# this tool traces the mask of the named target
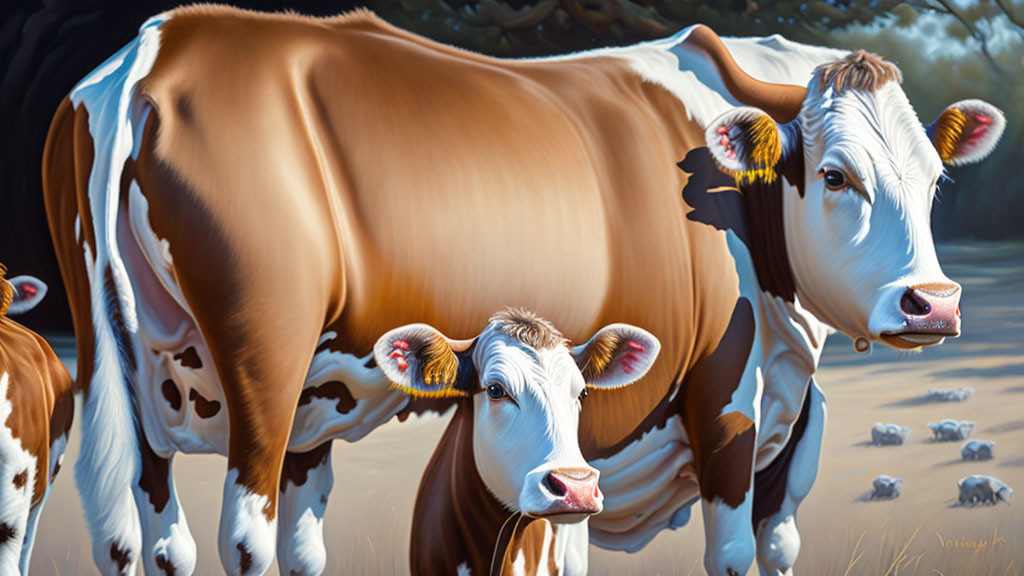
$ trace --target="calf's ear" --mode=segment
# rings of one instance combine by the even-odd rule
[[[705,139],[712,156],[723,172],[734,177],[739,186],[757,181],[770,184],[778,177],[776,166],[798,148],[800,131],[795,121],[780,127],[767,113],[755,108],[739,107],[726,112],[710,123],[705,132]]]
[[[25,275],[12,278],[9,281],[14,290],[13,297],[8,313],[10,315],[17,315],[26,313],[37,306],[44,298],[48,290],[47,285],[42,281],[34,277]]]
[[[412,324],[392,330],[380,338],[374,346],[374,360],[394,386],[414,396],[439,398],[444,397],[470,396],[473,384],[473,373],[471,351],[474,340],[458,341],[449,339],[433,327],[425,324]]]
[[[1004,130],[1006,121],[1002,112],[987,102],[972,99],[958,102],[947,107],[926,130],[943,163],[955,166],[976,162],[986,157],[996,146]]]
[[[588,388],[603,389],[613,389],[626,386],[642,378],[653,365],[661,346],[659,340],[647,331],[627,324],[612,324],[600,330],[584,344],[573,348],[572,354],[583,375]]]

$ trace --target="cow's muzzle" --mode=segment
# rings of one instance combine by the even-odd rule
[[[542,473],[532,474],[528,481],[529,490],[535,491],[535,497],[531,498],[533,505],[524,508],[523,513],[529,516],[547,518],[553,521],[568,522],[579,521],[590,515],[599,513],[603,508],[603,497],[598,486],[598,471],[589,467],[563,468],[552,469]]]
[[[900,297],[899,308],[903,318],[904,328],[900,330],[884,332],[881,336],[886,343],[898,348],[911,348],[939,344],[947,337],[958,337],[960,333],[960,317],[959,302],[962,291],[959,285],[951,283],[927,283],[908,287]]]

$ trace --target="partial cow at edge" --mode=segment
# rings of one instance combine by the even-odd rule
[[[45,285],[29,277],[19,277],[10,282],[4,279],[5,268],[0,264],[0,574],[28,574],[31,554],[40,513],[62,462],[73,417],[74,403],[71,378],[66,369],[43,338],[7,317],[7,313],[16,309],[22,313],[35,306],[45,294]]]
[[[876,422],[871,429],[871,444],[876,446],[895,445],[901,445],[905,444],[911,432],[911,428],[898,425],[899,424]]]

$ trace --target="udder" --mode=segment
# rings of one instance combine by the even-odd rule
[[[147,201],[134,181],[130,185],[128,210],[119,210],[118,243],[132,285],[138,328],[131,342],[136,361],[136,396],[146,437],[155,452],[165,457],[176,451],[199,453],[215,452],[223,454],[227,452],[229,423],[224,396],[212,357],[178,284],[168,243],[157,237],[149,225]]]

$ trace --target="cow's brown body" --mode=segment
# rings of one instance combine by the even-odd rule
[[[265,357],[267,348],[296,347],[295,370],[304,370],[320,332],[335,330],[350,351],[363,355],[387,328],[419,320],[457,338],[471,336],[502,305],[522,305],[552,316],[570,338],[579,339],[612,320],[633,323],[657,332],[666,352],[652,374],[622,398],[595,394],[581,425],[585,452],[599,450],[623,440],[662,398],[675,378],[712,350],[725,329],[738,293],[736,277],[728,264],[724,233],[686,220],[681,194],[687,175],[675,165],[702,140],[702,128],[687,120],[682,104],[661,87],[645,82],[622,62],[598,58],[572,63],[519,63],[489,59],[428,42],[367,17],[355,16],[313,26],[308,20],[188,10],[164,25],[161,54],[140,89],[157,106],[135,171],[149,203],[154,232],[169,243],[178,278],[211,345]],[[274,383],[275,393],[287,396],[284,383]],[[275,326],[274,309],[286,316]]]

